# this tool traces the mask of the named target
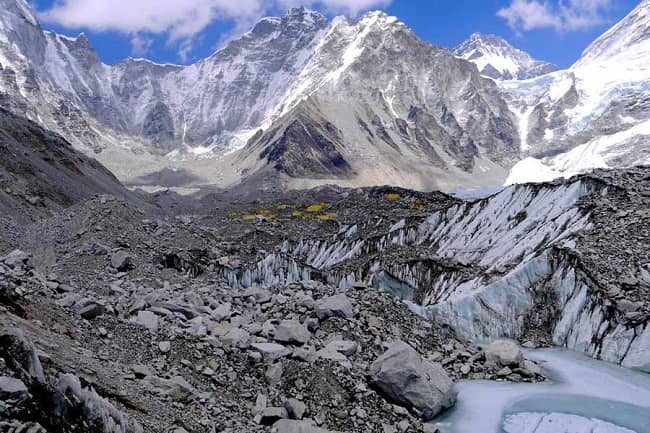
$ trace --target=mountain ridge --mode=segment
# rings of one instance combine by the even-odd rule
[[[547,62],[535,59],[529,54],[514,47],[503,38],[490,34],[473,33],[469,38],[454,49],[454,54],[477,65],[482,74],[498,80],[524,80],[537,77],[558,70],[557,66]]]
[[[579,67],[546,73],[547,63],[537,61],[500,38],[475,34],[456,53],[422,40],[403,22],[380,11],[370,12],[356,20],[340,17],[331,20],[305,8],[291,8],[285,16],[262,18],[250,31],[195,64],[180,66],[132,58],[109,65],[102,63],[84,34],[71,38],[44,31],[22,2],[0,0],[6,6],[0,14],[0,97],[9,109],[65,136],[77,148],[94,155],[125,181],[160,178],[169,169],[190,173],[191,186],[211,185],[230,186],[261,170],[276,170],[288,187],[309,187],[325,182],[350,186],[389,183],[419,189],[452,189],[505,183],[513,166],[528,158],[539,160],[570,151],[593,140],[628,130],[634,132],[650,114],[643,108],[623,108],[632,102],[629,91],[617,82],[589,83],[603,75]],[[491,45],[510,55],[515,69],[505,72],[537,75],[527,80],[488,77],[475,52]],[[644,144],[634,140],[626,157],[616,159],[610,144],[606,152],[609,165],[643,162]],[[646,69],[636,67],[635,78],[640,85],[650,79]],[[634,10],[628,22],[644,21],[643,8]],[[7,41],[17,37],[21,50],[13,51]],[[303,137],[305,129],[315,133]]]

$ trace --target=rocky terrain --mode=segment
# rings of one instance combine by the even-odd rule
[[[193,66],[159,65],[139,58],[103,65],[84,35],[72,39],[43,29],[25,0],[0,0],[0,432],[212,433],[223,432],[330,433],[467,432],[443,421],[467,417],[476,422],[472,406],[491,411],[489,425],[511,433],[564,428],[631,433],[624,418],[636,418],[650,396],[633,388],[650,370],[650,181],[647,104],[649,0],[596,41],[572,68],[559,72],[494,36],[474,35],[454,52],[422,41],[404,23],[379,11],[356,19],[329,19],[301,7],[279,18],[264,18],[249,32]],[[622,416],[588,413],[609,400],[575,411],[547,406],[505,413],[506,401],[530,388],[582,393],[555,368],[565,360],[578,379],[593,377],[584,356],[615,371],[602,382],[630,392],[627,406],[611,405]],[[589,384],[589,398],[602,398],[602,391]],[[560,357],[537,349],[567,348]]]
[[[114,196],[100,194],[26,223],[18,221],[0,253],[1,346],[0,384],[2,428],[8,431],[206,432],[249,431],[305,432],[436,431],[428,421],[456,402],[453,380],[536,381],[545,379],[541,367],[525,359],[514,340],[528,347],[555,345],[573,348],[595,357],[647,371],[650,366],[648,344],[650,305],[647,208],[650,197],[650,175],[645,167],[621,172],[600,172],[557,183],[511,187],[489,198],[466,202],[440,193],[422,193],[396,188],[345,189],[330,187],[285,193],[260,192],[255,199],[234,192],[212,193],[189,206],[187,200],[162,192],[151,197],[157,212]]]

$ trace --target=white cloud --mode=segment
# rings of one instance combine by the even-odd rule
[[[498,10],[497,15],[505,19],[510,27],[518,31],[527,31],[542,28],[550,28],[560,31],[575,31],[587,29],[605,22],[605,14],[612,4],[612,0],[559,0],[555,2],[536,0],[512,0],[508,7]]]
[[[132,51],[133,56],[145,56],[149,51],[153,43],[153,39],[149,37],[143,35],[138,33],[132,35],[131,39]]]
[[[157,35],[162,34],[166,35],[169,44],[178,44],[181,56],[187,56],[191,50],[193,39],[212,23],[218,21],[234,22],[236,30],[242,29],[250,25],[265,14],[276,14],[287,8],[302,5],[319,8],[328,12],[355,15],[366,9],[388,6],[393,0],[208,0],[57,0],[53,6],[40,14],[45,21],[57,24],[69,29],[87,29],[98,32],[115,31],[131,35],[134,53],[138,51],[147,50],[150,46],[143,34]]]

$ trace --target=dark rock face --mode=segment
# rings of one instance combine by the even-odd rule
[[[340,132],[330,123],[319,124],[306,116],[299,116],[284,129],[277,131],[273,131],[260,140],[259,144],[264,149],[260,154],[260,158],[265,158],[274,169],[291,177],[310,178],[324,178],[333,177],[344,178],[353,174],[350,166],[338,149],[342,140]]]
[[[160,147],[164,147],[169,150],[173,150],[176,146],[173,140],[175,136],[175,130],[172,116],[168,106],[161,102],[158,102],[147,115],[142,126],[142,134],[157,143]]]
[[[110,172],[99,163],[73,149],[71,145],[60,136],[44,129],[32,122],[18,117],[0,108],[0,203],[2,203],[2,214],[21,219],[45,214],[49,211],[63,208],[98,194],[108,193],[135,200],[135,195],[128,192]]]

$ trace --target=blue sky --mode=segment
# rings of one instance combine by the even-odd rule
[[[130,56],[145,57],[158,62],[189,63],[209,55],[225,40],[245,31],[261,16],[281,14],[287,7],[304,3],[330,17],[340,14],[356,16],[368,9],[381,9],[398,17],[415,30],[420,37],[433,43],[453,48],[474,32],[493,33],[501,36],[540,59],[550,61],[562,67],[570,66],[589,43],[632,10],[640,2],[629,0],[304,0],[169,0],[28,0],[40,11],[44,27],[71,36],[84,30],[104,62],[111,63]]]

